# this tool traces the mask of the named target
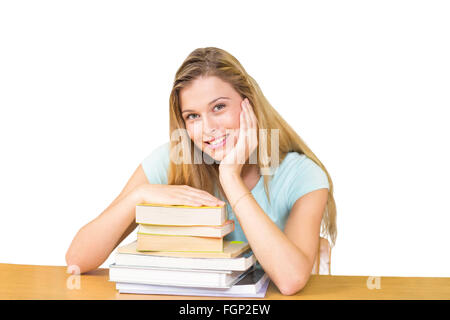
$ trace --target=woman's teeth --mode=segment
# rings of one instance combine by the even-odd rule
[[[217,139],[212,142],[207,143],[210,148],[213,149],[217,148],[224,145],[226,142],[226,138],[227,140],[228,135],[226,135],[222,137],[218,139]]]
[[[224,135],[222,138],[215,140],[212,142],[209,143],[212,145],[216,145],[222,142],[226,137]]]

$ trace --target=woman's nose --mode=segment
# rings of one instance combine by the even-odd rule
[[[206,135],[212,135],[216,132],[218,128],[218,124],[214,119],[206,117],[204,117],[203,120],[203,133]]]
[[[196,121],[194,124],[194,129],[193,127],[194,132],[194,136],[198,137],[209,138],[213,137],[217,132],[218,128],[217,124],[214,120],[210,119],[206,119],[204,116],[200,121]]]

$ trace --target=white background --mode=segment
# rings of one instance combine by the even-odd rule
[[[0,192],[0,263],[51,265],[65,265],[65,253],[78,230],[101,213],[119,193],[140,162],[157,146],[169,140],[168,100],[175,72],[188,54],[197,47],[215,46],[226,50],[236,57],[259,84],[268,100],[293,127],[323,163],[333,178],[338,215],[338,239],[332,254],[332,275],[410,276],[450,276],[448,228],[450,221],[448,192],[450,153],[448,149],[450,93],[450,5],[445,1],[329,1],[299,2],[231,1],[157,1],[4,1],[0,3],[0,135],[1,139]],[[122,244],[130,242],[137,238],[134,231]],[[106,267],[114,261],[112,255],[101,267]]]

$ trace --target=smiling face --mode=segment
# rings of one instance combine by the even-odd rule
[[[222,160],[226,154],[235,144],[239,135],[241,104],[243,100],[237,91],[228,83],[223,81],[217,77],[212,76],[196,78],[188,87],[181,89],[180,94],[180,108],[187,132],[194,143],[199,149],[206,153],[212,158],[218,161]],[[227,135],[225,140],[221,141],[225,135]],[[216,144],[210,140],[215,140]]]

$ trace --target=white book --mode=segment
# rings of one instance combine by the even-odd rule
[[[267,274],[263,270],[262,268],[254,268],[248,273],[238,282],[230,288],[223,289],[211,288],[195,288],[187,287],[165,286],[152,285],[129,283],[116,283],[116,289],[121,293],[150,294],[176,295],[201,296],[219,296],[230,297],[234,296],[239,297],[264,297],[270,280]]]
[[[164,285],[177,286],[200,287],[229,288],[243,277],[249,270],[245,271],[216,270],[194,269],[159,268],[155,267],[128,266],[118,265],[114,263],[109,266],[109,281],[119,282],[147,284]]]
[[[115,256],[115,261],[116,265],[121,265],[149,267],[175,268],[188,269],[197,269],[220,270],[243,271],[247,270],[256,263],[256,258],[251,250],[247,250],[247,251],[235,258],[197,258],[175,257],[136,254],[120,253],[116,251]]]

